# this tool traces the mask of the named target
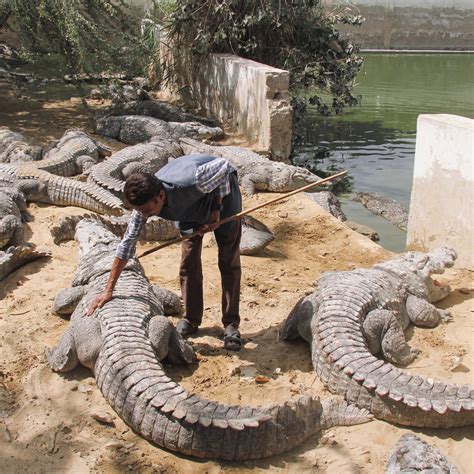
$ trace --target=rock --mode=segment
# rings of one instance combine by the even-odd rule
[[[377,232],[369,227],[352,221],[345,221],[344,223],[351,229],[369,238],[373,241],[379,241],[379,236]]]
[[[412,434],[405,434],[399,440],[387,462],[385,474],[414,473],[420,473],[459,474],[457,467],[450,463],[444,455],[435,447],[430,445],[420,438]]]
[[[83,384],[79,384],[77,388],[79,392],[83,393],[87,393],[91,392],[91,388],[89,387],[87,387]]]
[[[239,372],[241,377],[246,378],[254,378],[257,374],[257,369],[253,366],[240,366],[239,368],[240,372]]]
[[[101,423],[113,426],[115,426],[114,419],[114,417],[108,413],[104,411],[99,410],[91,413],[91,417],[95,419],[97,421]]]
[[[124,444],[122,442],[114,440],[113,440],[106,443],[105,446],[106,449],[115,450],[119,449],[124,447]]]
[[[470,371],[470,370],[467,366],[462,363],[462,358],[458,356],[456,356],[451,359],[451,363],[449,369],[452,372],[461,372],[465,373]]]
[[[10,432],[7,426],[3,424],[0,424],[0,436],[3,440],[7,442],[11,442],[12,441],[12,437]]]

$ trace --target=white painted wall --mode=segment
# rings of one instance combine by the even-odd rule
[[[260,151],[270,152],[272,159],[279,161],[287,161],[291,151],[292,121],[292,108],[289,102],[289,72],[230,54],[211,54],[201,65],[193,86],[194,97],[199,103],[202,112],[218,118],[230,129],[245,137],[249,145]]]
[[[474,269],[474,120],[454,115],[440,114],[438,115],[419,115],[417,123],[417,131],[414,174],[407,234],[407,246],[412,249],[429,250],[441,246],[453,247],[458,253],[457,267]]]

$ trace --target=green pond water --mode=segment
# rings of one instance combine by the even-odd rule
[[[352,183],[352,192],[359,191],[381,192],[409,208],[414,161],[417,116],[421,114],[451,114],[474,118],[474,54],[367,53],[362,71],[359,75],[356,92],[362,96],[361,105],[345,111],[341,116],[321,117],[313,110],[308,111],[305,121],[306,145],[297,151],[295,161],[299,164],[310,163],[325,171],[333,169],[347,169]],[[350,193],[340,196],[343,210],[349,219],[372,227],[379,232],[381,245],[396,252],[405,251],[405,233],[381,218],[373,215],[358,203],[352,201]]]

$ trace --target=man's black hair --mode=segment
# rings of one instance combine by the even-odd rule
[[[125,182],[124,189],[125,196],[128,202],[133,206],[140,206],[157,197],[160,191],[165,189],[161,181],[153,175],[148,173],[138,172],[129,176]]]

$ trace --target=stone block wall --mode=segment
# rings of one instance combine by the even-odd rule
[[[474,119],[440,113],[439,115],[422,115],[418,116],[414,174],[407,234],[407,247],[411,249],[428,250],[441,246],[453,247],[458,253],[457,267],[474,270],[474,236],[473,232],[474,214]]]
[[[362,25],[357,27],[342,24],[338,29],[349,37],[353,41],[368,49],[449,50],[474,50],[474,2],[470,0],[358,0],[354,1],[342,0],[322,0],[323,4],[328,11],[340,5],[351,5],[351,11],[355,14],[362,15],[366,20]]]
[[[230,54],[211,54],[199,67],[197,75],[191,79],[189,71],[187,82],[191,86],[187,88],[181,84],[177,86],[185,93],[179,94],[190,108],[198,108],[200,114],[219,119],[225,125],[226,129],[244,137],[247,146],[258,151],[269,153],[272,159],[278,161],[287,161],[291,151],[292,125],[292,109],[290,105],[288,92],[289,82],[289,72]],[[191,93],[186,94],[186,88]]]

